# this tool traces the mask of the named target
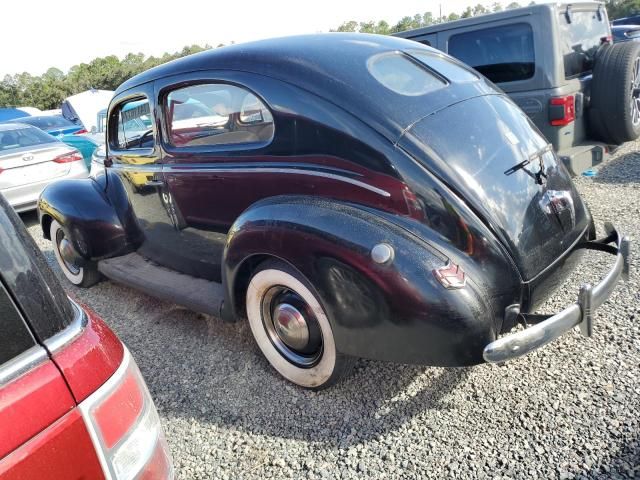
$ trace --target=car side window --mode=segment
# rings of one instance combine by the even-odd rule
[[[35,345],[35,341],[32,336],[4,285],[0,281],[0,369],[4,363],[12,359]]]
[[[246,89],[233,85],[218,83],[209,83],[189,86],[171,91],[166,97],[164,104],[169,143],[176,147],[197,147],[235,145],[261,146],[270,142],[274,134],[274,123],[272,115],[264,103],[255,95]]]
[[[502,83],[528,79],[534,76],[535,70],[535,57],[533,35],[533,31],[530,24],[524,23],[518,23],[457,34],[450,37],[448,44],[448,53],[472,67],[495,83]]]
[[[153,124],[152,117],[148,100],[144,99],[137,99],[125,102],[118,106],[117,113],[117,137],[112,139],[118,149],[152,148],[155,143],[153,131]]]

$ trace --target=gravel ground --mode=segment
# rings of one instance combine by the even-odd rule
[[[172,451],[178,479],[347,478],[640,478],[640,326],[640,267],[637,243],[630,283],[621,284],[598,313],[594,337],[588,341],[574,331],[542,350],[503,366],[482,365],[474,368],[450,369],[398,365],[360,360],[350,378],[332,389],[318,393],[301,390],[280,379],[258,353],[247,324],[228,324],[175,307],[106,281],[88,290],[78,290],[63,282],[71,294],[96,310],[128,345],[143,372],[158,407]],[[612,218],[622,231],[640,240],[640,151],[640,143],[627,145],[593,178],[579,178],[575,181],[598,222]],[[580,281],[597,282],[611,263],[610,257],[592,255],[543,309],[554,312],[574,301]],[[43,240],[34,214],[22,217],[51,264],[55,264],[49,242]]]

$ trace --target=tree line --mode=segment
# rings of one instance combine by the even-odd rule
[[[192,45],[172,54],[166,53],[159,57],[131,53],[120,59],[114,55],[97,58],[89,62],[74,66],[66,73],[56,68],[51,68],[43,75],[35,76],[25,72],[13,75],[6,75],[0,83],[0,107],[13,106],[33,106],[44,110],[58,108],[63,100],[69,96],[91,88],[113,90],[127,79],[147,69],[187,55],[212,48],[208,45],[202,46]],[[450,21],[501,11],[503,8],[501,3],[495,2],[489,6],[481,4],[467,8],[459,14],[440,15],[429,12],[403,17],[393,25],[384,20],[360,22],[348,20],[332,31],[388,34]],[[623,17],[640,12],[640,0],[605,0],[606,6],[610,19]],[[510,9],[522,6],[519,2],[511,2],[504,9]]]

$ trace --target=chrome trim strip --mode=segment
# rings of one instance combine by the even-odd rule
[[[604,303],[613,291],[618,280],[622,275],[630,250],[630,241],[628,237],[621,238],[618,232],[618,252],[615,263],[602,281],[592,288],[588,285],[582,286],[579,300],[562,311],[537,324],[515,333],[500,338],[490,343],[484,348],[483,357],[487,362],[494,363],[504,362],[524,355],[549,343],[580,324],[582,332],[590,337],[594,310]]]
[[[49,358],[46,350],[39,345],[35,345],[22,353],[1,365],[0,366],[0,386],[4,385],[15,379],[40,364],[45,362]]]
[[[211,173],[252,173],[256,172],[263,173],[272,173],[293,174],[313,176],[331,179],[351,184],[368,190],[387,198],[391,196],[389,192],[373,186],[361,181],[344,176],[336,174],[311,170],[292,168],[279,168],[271,167],[249,168],[237,168],[233,169],[219,168],[192,168],[170,167],[165,171],[168,173],[198,173],[202,172]]]
[[[262,167],[250,168],[246,167],[232,168],[200,167],[199,166],[191,168],[183,167],[165,166],[163,170],[162,165],[151,165],[115,164],[110,168],[125,171],[130,171],[148,173],[157,173],[161,172],[170,173],[265,173],[276,173],[305,175],[331,179],[344,182],[370,191],[387,198],[391,197],[390,193],[384,190],[355,179],[334,173],[323,172],[301,168],[271,167]]]
[[[52,354],[70,343],[82,333],[87,324],[88,320],[87,316],[83,309],[70,298],[68,298],[74,310],[74,318],[70,324],[58,333],[47,339],[43,342],[48,351]]]

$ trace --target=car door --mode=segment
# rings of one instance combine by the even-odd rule
[[[267,179],[263,174],[258,178],[255,174],[255,167],[265,146],[270,143],[274,132],[273,117],[263,101],[249,89],[236,84],[213,79],[194,83],[182,82],[160,88],[159,103],[162,107],[164,124],[162,130],[164,155],[163,170],[168,192],[168,204],[175,220],[174,224],[180,236],[176,238],[173,260],[181,263],[174,268],[199,277],[220,281],[220,267],[227,231],[241,212],[258,199],[275,193],[277,185],[273,178]]]
[[[139,252],[149,258],[160,263],[175,251],[175,230],[166,191],[164,185],[161,162],[162,158],[156,139],[156,128],[153,115],[154,109],[152,85],[143,85],[132,91],[127,91],[115,97],[109,109],[107,153],[105,164],[109,180],[108,187],[112,198],[127,198],[131,206],[138,229],[142,237]]]

